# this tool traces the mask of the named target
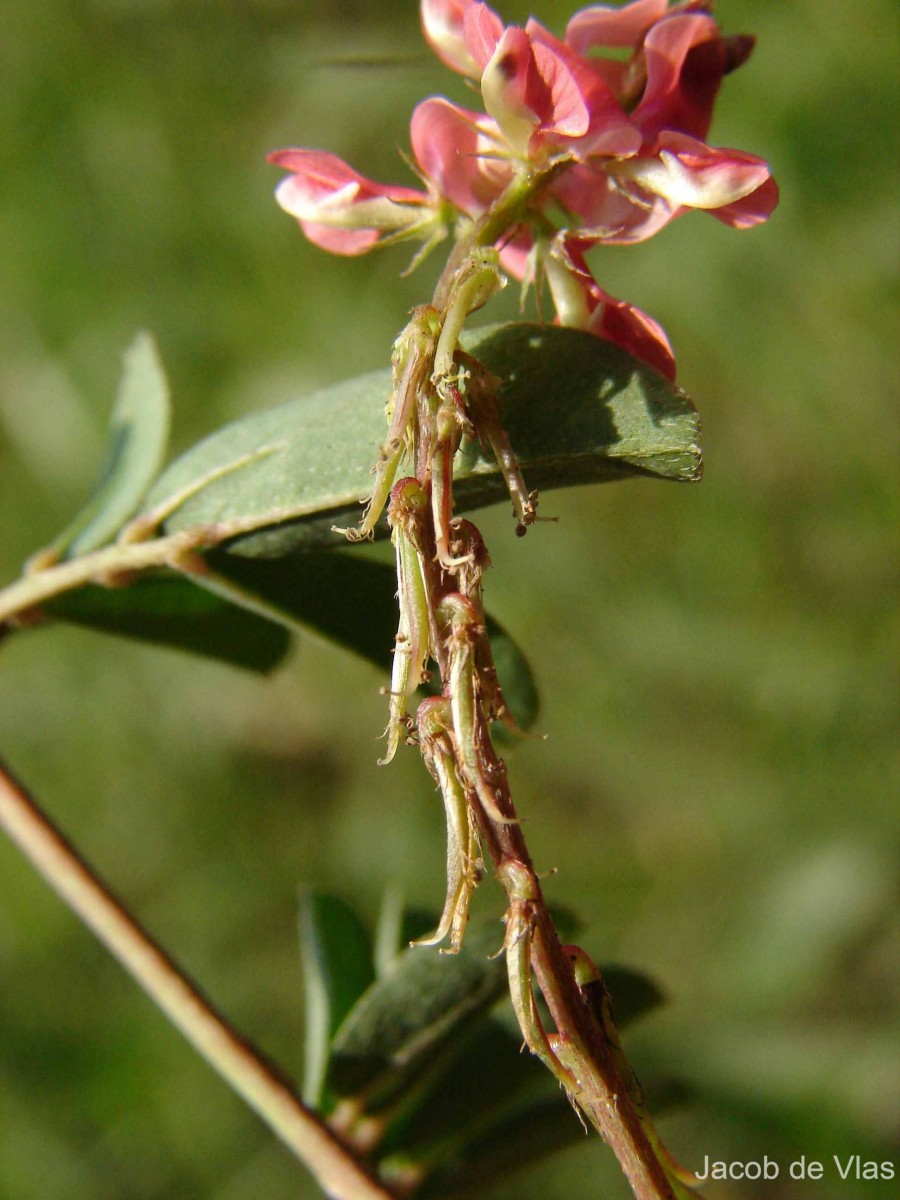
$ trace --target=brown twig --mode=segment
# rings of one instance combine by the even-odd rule
[[[166,953],[151,939],[46,817],[35,802],[0,761],[0,825],[71,910],[95,933],[144,991],[216,1071],[246,1101],[288,1147],[303,1162],[326,1193],[335,1200],[396,1200],[396,1194],[379,1181],[316,1113],[304,1106],[289,1082],[219,1015]]]
[[[527,938],[528,959],[556,1028],[555,1037],[570,1051],[565,1062],[548,1046],[545,1034],[521,1021],[530,1048],[547,1062],[576,1104],[612,1148],[637,1200],[674,1200],[675,1193],[643,1127],[602,1030],[576,982],[571,964],[565,955],[530,858],[520,824],[508,820],[500,823],[483,811],[479,813],[479,830],[511,902],[507,917],[507,954],[512,938]],[[498,804],[508,818],[515,818],[515,810],[507,788],[505,770],[498,760],[486,732],[479,751],[498,789]],[[578,1062],[574,1073],[569,1064]]]

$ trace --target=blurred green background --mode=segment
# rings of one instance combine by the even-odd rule
[[[547,891],[585,919],[584,943],[602,959],[637,965],[664,984],[671,1002],[627,1039],[640,1074],[684,1079],[696,1099],[660,1123],[674,1151],[693,1167],[711,1159],[823,1159],[823,1183],[709,1186],[711,1197],[889,1197],[897,1184],[840,1182],[831,1155],[885,1159],[899,1131],[894,864],[897,783],[895,650],[896,510],[896,167],[888,133],[899,29],[889,0],[719,0],[725,30],[759,35],[755,58],[725,85],[711,139],[770,158],[783,198],[769,225],[743,235],[694,213],[643,247],[608,249],[593,259],[600,283],[658,316],[676,345],[681,381],[705,418],[706,482],[694,488],[640,482],[547,495],[542,509],[561,518],[517,541],[505,506],[483,515],[494,564],[487,601],[529,652],[542,689],[544,742],[524,743],[510,760],[513,789],[538,866],[559,868]],[[92,485],[123,348],[140,326],[156,332],[176,397],[176,450],[235,416],[385,363],[408,308],[430,296],[434,266],[402,280],[403,250],[347,261],[315,251],[274,204],[267,151],[292,144],[329,147],[375,178],[408,181],[400,158],[412,104],[431,91],[465,94],[420,42],[414,4],[200,0],[12,0],[0,7],[0,568],[4,581],[63,525]],[[334,890],[372,914],[389,882],[433,910],[442,901],[443,815],[415,753],[377,769],[390,647],[382,673],[310,637],[272,679],[74,630],[49,627],[3,644],[0,713],[1,752],[88,856],[242,1029],[296,1074],[300,1064],[302,1006],[293,921],[297,885]],[[16,1200],[315,1197],[307,1175],[187,1047],[4,840],[0,845],[0,1196]],[[492,1198],[626,1197],[616,1164],[596,1138],[491,1193]],[[500,918],[503,893],[488,880],[476,899],[482,916]],[[559,32],[571,10],[548,0],[537,14]],[[513,315],[512,287],[489,316]],[[503,5],[508,21],[528,16],[523,4]]]

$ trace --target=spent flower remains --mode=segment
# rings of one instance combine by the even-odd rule
[[[438,926],[425,945],[448,940],[451,952],[462,946],[472,894],[489,859],[507,895],[504,947],[512,1001],[525,1041],[615,1151],[636,1196],[642,1200],[693,1197],[693,1177],[672,1159],[660,1142],[621,1044],[600,974],[581,948],[561,945],[513,805],[505,763],[496,750],[491,726],[497,721],[516,731],[495,666],[482,601],[481,578],[490,558],[474,524],[454,516],[454,472],[460,447],[477,444],[493,457],[510,493],[520,535],[537,520],[537,493],[528,490],[503,423],[501,382],[459,343],[466,320],[513,277],[555,308],[555,321],[616,345],[615,354],[668,388],[675,375],[675,358],[664,330],[649,314],[603,290],[587,261],[594,246],[643,242],[682,214],[697,208],[740,230],[766,220],[779,196],[767,162],[753,155],[707,144],[714,103],[724,76],[747,60],[755,42],[748,36],[723,36],[708,7],[696,1],[636,0],[621,7],[594,5],[574,14],[561,40],[532,18],[522,27],[506,25],[492,8],[472,0],[421,0],[424,37],[446,66],[478,85],[483,112],[431,96],[417,105],[410,120],[411,163],[422,187],[375,183],[326,150],[286,149],[270,157],[289,172],[277,188],[277,200],[314,244],[335,254],[356,255],[399,240],[418,242],[414,263],[446,238],[451,249],[431,300],[417,307],[394,343],[386,436],[376,455],[371,492],[357,528],[342,531],[353,542],[373,535],[385,511],[396,553],[399,623],[394,649],[385,763],[406,743],[417,745],[444,801],[448,838],[446,899]],[[434,693],[408,712],[418,690],[429,682]],[[535,1002],[536,987],[547,1004],[543,1014]]]

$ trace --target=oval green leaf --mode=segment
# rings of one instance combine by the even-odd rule
[[[301,892],[298,906],[298,928],[305,997],[304,1032],[304,1071],[303,1100],[315,1109],[321,1106],[332,1037],[355,1003],[374,980],[372,948],[368,932],[354,910],[336,896],[306,892]]]
[[[364,1096],[367,1112],[375,1111],[407,1088],[425,1070],[431,1068],[466,1024],[492,1006],[506,991],[507,973],[503,956],[495,956],[502,943],[502,932],[499,927],[470,932],[459,955],[446,955],[421,947],[404,951],[354,1006],[334,1038],[327,1085],[336,1095]]]
[[[290,633],[285,628],[177,577],[145,577],[133,581],[127,588],[109,588],[93,585],[59,595],[41,605],[44,616],[75,625],[198,654],[261,673],[268,673],[283,659],[290,645]]]
[[[197,580],[205,586],[223,590],[223,596],[293,628],[299,623],[365,658],[385,671],[389,668],[397,626],[396,577],[393,567],[353,553],[310,551],[279,559],[251,558],[217,551],[206,556],[213,573]],[[488,614],[487,627],[496,664],[510,711],[522,730],[530,728],[538,715],[539,701],[533,674],[524,654],[503,626]]]
[[[167,448],[170,420],[169,389],[154,341],[150,333],[142,332],[137,335],[124,354],[123,372],[108,428],[106,456],[93,495],[78,515],[50,547],[61,557],[72,558],[92,551],[112,540],[120,529],[137,510],[162,466]]]
[[[385,434],[384,406],[390,392],[390,373],[385,369],[343,382],[282,406],[247,417],[218,431],[187,452],[166,471],[146,500],[146,510],[168,511],[167,531],[232,523],[242,532],[229,546],[233,553],[274,557],[302,547],[335,544],[332,524],[354,524],[371,486],[370,469]],[[656,372],[607,341],[577,330],[515,323],[472,332],[462,341],[502,382],[503,419],[529,488],[545,489],[643,475],[678,481],[699,480],[701,469],[698,416],[688,397]],[[475,444],[464,447],[457,458],[455,496],[460,512],[506,499],[506,489],[495,463]]]
[[[580,1136],[582,1132],[552,1077],[532,1055],[522,1054],[522,1033],[509,1027],[502,1015],[468,1021],[464,1035],[459,1037],[455,1054],[429,1079],[427,1089],[417,1089],[418,1103],[413,1107],[401,1107],[402,1116],[390,1126],[380,1150],[385,1155],[403,1156],[409,1161],[436,1163],[439,1158],[469,1162],[477,1142],[486,1155],[490,1152],[491,1130],[499,1124],[514,1126],[523,1110],[537,1099],[558,1098],[561,1109],[567,1115],[563,1133],[571,1121],[573,1135]],[[648,977],[633,969],[614,966],[601,969],[613,997],[620,1030],[662,1003],[660,990]]]

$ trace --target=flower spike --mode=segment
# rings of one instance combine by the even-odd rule
[[[464,349],[465,325],[513,277],[553,303],[556,321],[611,342],[674,382],[676,361],[666,333],[652,316],[603,290],[586,261],[592,248],[643,242],[694,208],[740,230],[766,220],[779,196],[767,162],[751,154],[707,144],[714,104],[725,76],[748,58],[753,38],[722,36],[707,0],[635,0],[619,5],[595,4],[575,14],[561,40],[534,19],[507,27],[493,8],[476,0],[420,0],[424,38],[447,66],[472,82],[483,106],[469,109],[431,95],[411,113],[409,165],[421,188],[370,181],[332,153],[309,149],[281,150],[269,160],[289,172],[276,189],[278,201],[316,245],[333,253],[353,256],[401,239],[421,242],[414,264],[451,232],[455,242],[429,302],[417,305],[393,346],[391,388],[369,497],[357,528],[341,531],[354,543],[382,531],[385,508],[396,559],[399,612],[389,696],[385,764],[403,744],[416,744],[443,798],[447,835],[446,892],[438,927],[418,944],[461,948],[472,894],[483,872],[482,845],[507,895],[505,951],[512,1002],[529,1049],[545,1061],[577,1109],[614,1147],[637,1196],[690,1200],[692,1177],[675,1163],[658,1138],[622,1046],[601,973],[579,947],[562,947],[523,838],[506,771],[493,740],[496,721],[521,734],[507,706],[489,640],[481,580],[490,560],[479,530],[454,514],[454,475],[459,453],[475,443],[496,460],[511,497],[518,536],[538,520],[537,493],[528,491],[504,422],[502,382]],[[411,716],[412,697],[427,684],[434,692]]]

